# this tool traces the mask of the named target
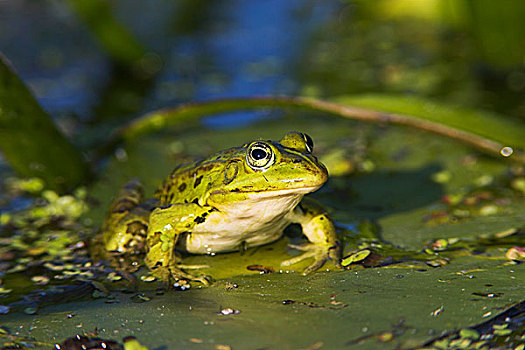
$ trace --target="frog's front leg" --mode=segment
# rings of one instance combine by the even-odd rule
[[[201,223],[209,213],[210,208],[200,206],[197,204],[189,203],[187,204],[174,204],[157,208],[151,213],[147,236],[147,254],[145,260],[146,265],[152,270],[153,274],[163,280],[167,281],[173,278],[176,280],[182,279],[201,282],[206,285],[210,283],[205,276],[194,276],[182,270],[181,259],[175,252],[175,246],[181,234],[190,233],[198,223]]]
[[[290,220],[301,225],[303,233],[308,239],[310,243],[299,245],[294,245],[291,247],[304,251],[304,253],[294,258],[282,262],[282,266],[288,266],[299,262],[307,258],[313,258],[314,262],[304,270],[303,274],[308,274],[317,270],[328,260],[332,260],[336,266],[341,267],[340,263],[341,249],[340,243],[338,240],[333,222],[321,205],[315,201],[305,197],[298,206],[289,215]]]

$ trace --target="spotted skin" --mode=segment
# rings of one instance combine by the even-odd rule
[[[111,213],[104,227],[107,249],[125,250],[132,239],[129,232],[123,233],[127,224],[124,219],[134,220],[138,229],[143,231],[146,225],[146,265],[159,277],[166,280],[171,278],[194,280],[206,283],[205,277],[192,275],[185,271],[176,250],[182,250],[197,254],[208,254],[234,251],[269,243],[281,237],[285,227],[293,223],[300,224],[309,243],[294,247],[305,252],[301,256],[282,262],[286,267],[305,259],[314,259],[304,273],[308,274],[320,268],[326,261],[331,260],[340,267],[340,249],[333,223],[323,207],[311,200],[302,197],[306,194],[315,191],[325,183],[328,177],[326,168],[312,155],[313,141],[308,135],[291,131],[279,141],[255,141],[219,152],[206,159],[179,166],[174,169],[155,194],[156,205],[150,209],[149,217],[133,214],[143,197],[132,191],[129,202],[121,192],[117,198],[126,215]]]

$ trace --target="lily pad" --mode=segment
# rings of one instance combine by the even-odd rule
[[[346,255],[370,249],[370,255],[349,265],[347,270],[339,270],[328,264],[320,271],[308,276],[301,275],[303,264],[282,269],[280,262],[298,253],[286,245],[302,238],[294,228],[282,239],[272,244],[236,253],[188,257],[184,262],[190,265],[210,265],[199,272],[214,276],[216,281],[209,287],[194,286],[185,291],[165,290],[160,281],[149,281],[147,269],[141,268],[137,274],[138,283],[133,288],[124,280],[103,282],[108,290],[99,298],[40,307],[33,315],[15,312],[3,316],[3,325],[25,341],[30,338],[52,345],[78,334],[96,334],[99,338],[119,340],[131,334],[148,348],[171,347],[198,348],[204,346],[230,348],[339,348],[347,346],[365,349],[382,348],[413,348],[430,342],[449,332],[470,328],[495,316],[523,299],[525,272],[521,265],[505,257],[505,240],[523,246],[523,236],[502,236],[498,244],[481,249],[482,236],[524,226],[525,202],[521,193],[511,189],[504,180],[509,166],[440,137],[398,127],[386,128],[361,124],[353,121],[332,119],[326,124],[326,116],[309,115],[299,117],[292,116],[261,123],[256,128],[220,130],[196,128],[179,132],[171,130],[138,139],[118,151],[106,168],[106,176],[87,192],[100,203],[87,215],[94,223],[101,222],[113,194],[131,177],[140,176],[151,196],[155,187],[178,162],[201,156],[260,137],[278,140],[287,131],[300,129],[314,138],[315,152],[322,160],[336,150],[345,150],[330,167],[351,159],[354,166],[330,179],[329,183],[313,195],[329,208],[346,243]],[[471,216],[445,222],[427,220],[430,214],[454,209],[442,200],[445,196],[466,195],[479,189],[493,189],[497,211],[481,215],[473,211]],[[490,176],[494,181],[474,181],[482,176]],[[374,255],[377,263],[365,264]],[[443,264],[427,264],[427,261],[443,261]],[[435,174],[448,173],[444,180]],[[467,239],[471,245],[460,245]]]

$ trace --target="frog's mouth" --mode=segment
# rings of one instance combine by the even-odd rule
[[[231,193],[252,194],[258,198],[270,198],[287,196],[292,195],[303,195],[308,193],[313,192],[318,189],[323,185],[307,186],[300,186],[283,189],[271,189],[273,188],[253,190],[247,189],[235,189],[229,192]]]
[[[322,184],[311,186],[302,186],[292,187],[284,189],[275,189],[271,188],[261,189],[251,189],[246,187],[242,189],[240,188],[235,188],[231,190],[218,190],[211,192],[211,195],[239,194],[253,194],[258,197],[277,197],[295,194],[295,195],[306,194],[314,191],[320,188]]]

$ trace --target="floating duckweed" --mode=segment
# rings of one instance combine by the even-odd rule
[[[463,194],[451,194],[446,197],[447,199],[448,204],[455,205],[459,204],[462,200],[463,200],[464,196]]]
[[[360,169],[364,172],[372,172],[376,167],[375,163],[373,161],[369,160],[364,160],[360,165]]]
[[[437,183],[445,183],[449,182],[452,176],[451,172],[447,170],[446,170],[439,172],[435,173],[431,176],[432,180]]]
[[[510,329],[497,329],[493,331],[493,334],[497,335],[502,336],[508,335],[512,333],[512,330]]]
[[[1,213],[0,216],[0,225],[3,226],[9,224],[11,220],[11,215],[7,213]]]
[[[15,266],[11,269],[6,272],[8,273],[14,273],[26,270],[26,266],[22,263],[19,263],[19,264]]]
[[[525,194],[525,178],[515,178],[517,179],[513,179],[511,183],[511,187],[515,190],[516,190]]]
[[[492,176],[488,175],[483,175],[478,178],[474,180],[474,184],[479,187],[482,187],[490,185],[494,180],[494,179]]]
[[[80,274],[80,271],[78,270],[65,270],[61,273],[64,275],[69,276],[75,276]]]
[[[503,330],[507,328],[508,326],[508,324],[506,323],[502,324],[495,324],[491,327],[493,327],[493,329],[498,330]]]
[[[49,283],[50,279],[49,277],[45,276],[33,276],[31,279],[31,281],[37,285],[45,285]]]
[[[435,251],[429,248],[426,248],[424,251],[425,253],[430,255],[434,255],[437,253],[433,252]]]
[[[86,188],[82,187],[78,188],[74,191],[74,196],[79,199],[85,199],[87,195],[87,191]]]
[[[459,333],[462,338],[467,338],[477,340],[480,336],[480,335],[476,330],[468,328],[464,328],[466,329],[461,329]]]
[[[164,252],[168,251],[169,249],[169,243],[167,242],[163,242],[161,246],[161,250]]]
[[[121,276],[115,272],[111,272],[107,275],[107,279],[113,281],[118,281],[122,279],[122,276]]]
[[[489,350],[487,349],[489,348],[484,346],[488,343],[485,341],[479,341],[473,344],[473,348],[478,350],[482,349],[483,350]]]
[[[95,276],[94,275],[93,272],[89,271],[83,271],[85,272],[81,272],[79,275],[83,276],[87,278],[91,278]]]
[[[31,257],[23,257],[25,258],[21,258],[16,261],[20,264],[27,264],[33,262],[33,258]]]
[[[230,350],[232,349],[231,346],[223,344],[219,344],[215,345],[214,349],[217,350]]]
[[[479,214],[483,216],[487,216],[496,214],[498,211],[498,207],[495,205],[488,205],[484,206],[480,209]]]
[[[448,241],[445,239],[437,239],[432,246],[432,249],[435,250],[442,250],[446,249],[448,245]]]
[[[53,191],[49,190],[46,190],[42,192],[42,197],[47,200],[47,201],[51,203],[56,201],[59,197],[57,193]]]
[[[26,253],[33,256],[37,256],[42,254],[46,252],[47,251],[46,247],[33,247],[35,248],[30,248],[26,250]]]
[[[443,340],[439,340],[433,343],[433,346],[438,349],[448,349],[449,347],[449,340],[447,339],[441,339]]]
[[[140,277],[141,280],[145,282],[152,282],[156,280],[156,277],[152,275],[144,275]]]
[[[469,210],[460,209],[456,209],[453,211],[453,215],[459,218],[466,218],[470,216],[471,214]]]
[[[60,271],[64,270],[64,266],[62,265],[56,265],[50,262],[46,262],[45,264],[44,262],[44,266],[50,270],[55,271]]]
[[[504,238],[515,234],[519,231],[517,230],[519,229],[513,228],[506,230],[498,232],[499,233],[494,234],[494,237],[499,238]]]
[[[459,242],[461,240],[458,238],[449,238],[448,240],[448,244],[451,245]]]
[[[367,249],[365,249],[352,254],[346,257],[341,261],[341,265],[345,267],[353,263],[358,262],[363,260],[370,255],[371,251]]]
[[[25,179],[15,178],[8,178],[6,181],[6,185],[11,189],[16,191],[16,190],[34,194],[39,193],[44,189],[44,181],[39,178],[29,178]]]
[[[465,349],[469,348],[471,344],[471,340],[470,339],[466,339],[460,338],[455,340],[454,340],[449,343],[450,348],[459,349]]]
[[[138,293],[140,294],[137,294],[132,297],[131,298],[132,302],[139,303],[147,302],[151,300],[152,298],[142,293]]]
[[[390,341],[394,339],[394,336],[392,332],[384,332],[386,333],[381,333],[379,336],[379,340],[382,342],[386,342]]]

